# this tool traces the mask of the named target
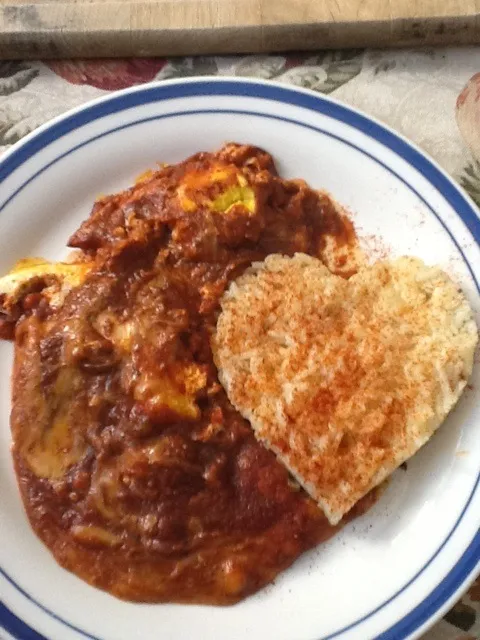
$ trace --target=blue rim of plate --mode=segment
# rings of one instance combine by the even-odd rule
[[[19,144],[0,164],[0,183],[30,158],[57,139],[90,122],[117,112],[154,102],[172,99],[213,95],[218,96],[258,98],[300,107],[329,116],[362,132],[391,150],[422,174],[455,210],[473,236],[480,245],[480,219],[474,207],[455,184],[425,156],[411,144],[387,128],[359,112],[321,95],[271,84],[237,80],[199,79],[185,82],[179,81],[144,86],[116,94],[63,117],[30,136]],[[379,636],[377,640],[399,640],[415,633],[438,612],[472,575],[480,561],[480,530],[475,536],[454,567],[421,603]],[[406,584],[387,600],[363,617],[321,640],[331,640],[371,618],[411,586],[440,553],[459,525],[472,500],[480,482],[479,474],[470,496],[450,533],[429,560]],[[423,201],[442,224],[462,255],[479,291],[480,286],[463,252],[450,231],[432,208],[413,187],[380,160],[343,138],[302,122],[268,114],[224,109],[200,110],[200,112],[243,113],[280,119],[330,135],[367,155],[395,175]],[[19,640],[47,640],[43,636],[29,626],[0,602],[0,625]],[[98,638],[64,620],[38,602],[22,588],[0,567],[0,574],[27,599],[51,617],[87,638],[94,640]],[[69,153],[87,143],[124,127],[117,127],[78,145],[49,163],[19,187],[0,207],[0,212],[15,195],[47,168]],[[186,115],[192,111],[168,115]],[[125,126],[132,126],[142,121],[138,121]]]

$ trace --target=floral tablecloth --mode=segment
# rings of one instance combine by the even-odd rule
[[[210,57],[166,59],[90,60],[35,62],[0,62],[0,153],[46,120],[86,101],[112,91],[151,81],[179,77],[206,75],[255,77],[274,80],[330,94],[373,115],[414,141],[427,152],[467,190],[480,207],[480,47],[389,51],[358,50],[265,56]],[[480,640],[480,578],[459,603],[430,631],[424,636],[424,640]]]

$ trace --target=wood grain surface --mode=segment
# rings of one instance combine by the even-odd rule
[[[258,52],[366,46],[406,46],[428,44],[463,44],[480,42],[480,0],[112,0],[0,0],[0,59],[37,58],[173,55]]]

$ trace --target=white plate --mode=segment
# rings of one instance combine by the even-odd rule
[[[158,161],[176,162],[199,150],[213,150],[228,140],[260,145],[273,154],[284,177],[304,177],[312,186],[326,188],[350,209],[362,235],[381,237],[394,254],[410,253],[442,266],[460,283],[478,315],[480,310],[480,221],[472,203],[435,164],[404,139],[358,112],[322,96],[269,83],[216,79],[202,79],[149,85],[129,90],[93,102],[45,125],[14,147],[1,161],[0,272],[4,272],[18,258],[30,255],[56,259],[65,255],[66,238],[89,213],[94,197],[129,186],[137,175]],[[471,387],[433,440],[409,463],[407,472],[398,471],[378,505],[329,542],[306,554],[270,586],[235,607],[127,604],[91,587],[59,567],[31,530],[22,508],[9,453],[9,385],[1,387],[0,492],[1,621],[8,632],[18,638],[129,640],[169,639],[240,640],[398,639],[418,636],[452,604],[480,569],[480,489],[480,377],[477,365]],[[0,378],[6,381],[11,372],[11,344],[0,344]]]

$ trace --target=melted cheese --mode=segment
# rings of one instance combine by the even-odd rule
[[[65,415],[58,415],[40,440],[34,442],[24,453],[26,459],[30,467],[36,476],[45,478],[56,479],[62,477],[68,468],[76,462],[78,462],[83,454],[83,451],[77,451],[73,445],[71,429]]]
[[[72,535],[82,543],[91,546],[100,546],[113,547],[121,544],[121,537],[111,532],[104,528],[92,525],[76,525],[71,528]]]
[[[235,186],[229,188],[212,202],[211,207],[213,211],[227,213],[235,206],[242,205],[249,213],[253,214],[255,211],[256,204],[254,192],[249,186]]]
[[[30,431],[30,436],[24,447],[24,456],[33,472],[39,477],[54,479],[62,477],[68,468],[79,461],[83,457],[86,447],[84,440],[79,433],[72,430],[69,417],[69,400],[76,394],[78,387],[78,377],[75,369],[68,367],[60,370],[53,389],[54,403],[58,408],[54,414],[48,428],[39,432],[34,430]]]
[[[187,173],[183,178],[177,192],[178,199],[183,210],[188,213],[196,211],[200,205],[218,213],[227,213],[235,206],[242,206],[248,213],[253,214],[256,210],[256,198],[253,190],[248,184],[247,177],[235,166],[219,166],[206,170]],[[209,195],[209,190],[219,183],[225,183],[225,190],[213,198]]]
[[[183,368],[179,367],[173,376],[142,376],[135,386],[134,393],[135,399],[145,405],[149,413],[159,416],[165,413],[174,413],[184,419],[195,419],[199,417],[200,411],[196,401],[196,393],[206,386],[206,374],[197,366],[192,364]]]
[[[60,306],[63,302],[66,293],[73,288],[83,283],[92,266],[92,263],[54,263],[38,258],[27,258],[16,263],[12,270],[0,279],[0,294],[5,296],[4,306],[15,304],[22,296],[30,284],[35,281],[44,281],[48,288],[43,291],[53,306]]]

